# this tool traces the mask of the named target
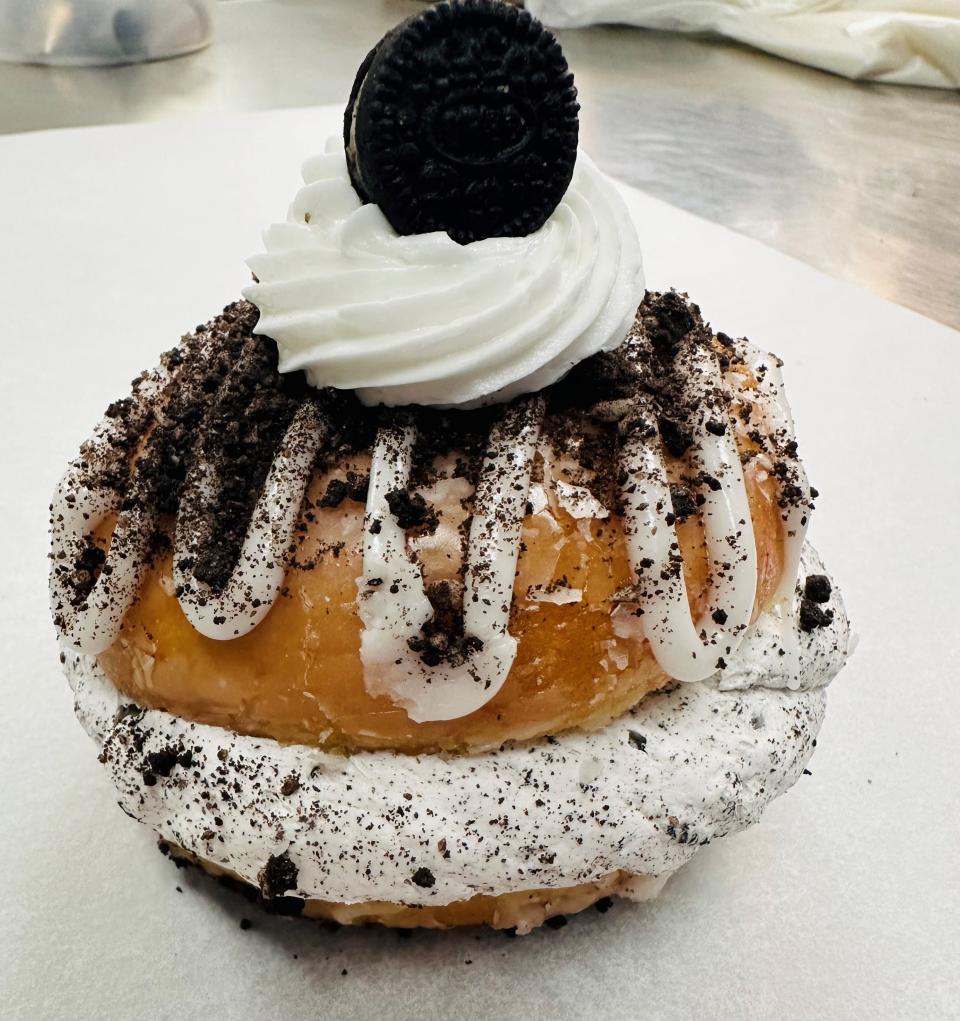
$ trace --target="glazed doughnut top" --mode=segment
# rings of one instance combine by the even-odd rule
[[[414,722],[467,719],[495,702],[517,659],[517,632],[525,636],[538,607],[548,627],[562,615],[602,610],[606,658],[634,667],[648,644],[660,672],[645,691],[675,679],[697,681],[722,667],[761,608],[792,594],[813,495],[799,462],[777,360],[705,326],[696,307],[672,292],[646,296],[626,341],[614,351],[592,355],[552,386],[502,404],[471,410],[366,407],[353,392],[311,387],[302,374],[278,372],[276,345],[256,333],[257,309],[239,301],[163,356],[160,368],[137,379],[131,396],[115,404],[60,483],[53,507],[52,606],[57,627],[68,646],[99,655],[108,672],[118,649],[133,644],[132,617],[150,645],[146,664],[163,653],[150,613],[156,599],[176,600],[187,630],[217,654],[277,619],[285,604],[309,599],[300,580],[355,561],[346,597],[360,626],[354,628],[366,694],[398,707]],[[568,571],[525,583],[524,564],[543,537],[534,527],[549,506],[583,542]],[[763,559],[753,527],[765,514],[774,534]],[[318,520],[342,523],[350,511],[356,530],[316,532]],[[133,689],[138,698],[165,704],[147,684]],[[704,566],[700,581],[689,578],[697,547]]]

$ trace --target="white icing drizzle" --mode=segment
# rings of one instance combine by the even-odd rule
[[[300,406],[284,436],[255,507],[237,563],[226,585],[217,594],[195,577],[190,569],[206,536],[192,523],[202,519],[193,505],[195,500],[208,505],[216,499],[214,472],[205,458],[195,460],[184,489],[192,497],[182,501],[176,527],[173,577],[179,605],[194,628],[210,639],[228,640],[250,632],[266,616],[278,596],[286,570],[286,554],[317,455],[328,434],[328,423],[313,400]]]
[[[558,504],[575,519],[589,521],[609,518],[610,512],[590,491],[587,487],[573,484],[557,479],[554,484]]]
[[[367,688],[372,694],[383,694],[404,707],[413,721],[455,719],[471,713],[494,697],[506,678],[515,658],[517,643],[508,630],[523,513],[529,491],[530,473],[544,411],[542,398],[534,398],[509,407],[493,429],[475,493],[464,580],[464,634],[477,645],[468,648],[462,662],[453,661],[429,667],[408,642],[417,638],[433,614],[419,567],[408,557],[405,534],[390,511],[386,494],[407,487],[417,431],[409,424],[381,429],[374,448],[364,530],[363,575],[359,582],[359,612],[364,628],[360,644]]]
[[[795,427],[791,409],[787,400],[780,361],[776,356],[750,348],[746,364],[757,380],[758,405],[760,413],[770,433],[791,439],[795,438]],[[774,598],[779,601],[792,596],[797,576],[811,513],[810,485],[805,470],[799,459],[794,460],[795,482],[803,494],[803,501],[791,501],[783,515],[784,562],[780,582]]]
[[[88,442],[81,457],[72,463],[58,483],[51,504],[51,532],[52,564],[49,580],[49,597],[52,614],[57,622],[61,639],[67,646],[93,654],[105,651],[119,634],[124,616],[136,598],[142,576],[148,541],[154,526],[153,514],[136,505],[121,509],[120,495],[112,488],[91,488],[87,485],[86,460],[94,461],[118,439],[118,425],[108,416],[101,422]],[[110,514],[119,512],[107,555],[97,580],[82,602],[77,605],[71,583],[76,564],[87,545],[88,539]],[[139,392],[145,403],[155,399],[169,378],[165,370],[158,370],[140,384]]]
[[[834,615],[828,626],[810,631],[803,630],[799,623],[800,598],[796,585],[787,597],[776,602],[751,625],[748,639],[744,641],[725,669],[718,674],[718,685],[722,690],[742,689],[760,685],[770,688],[807,690],[821,682],[817,678],[834,676],[854,652],[856,641],[850,630],[842,601],[837,594],[832,594],[830,608]],[[817,553],[807,542],[802,549],[799,576],[801,581],[812,575],[829,574]],[[812,661],[818,666],[815,673],[808,668]]]
[[[699,681],[717,669],[718,659],[731,654],[738,646],[751,617],[756,594],[757,558],[750,509],[731,422],[720,436],[706,429],[707,419],[714,415],[706,401],[700,401],[691,458],[695,466],[719,484],[703,487],[702,519],[711,567],[711,581],[705,614],[695,623],[691,617],[679,543],[673,526],[667,523],[673,504],[651,408],[641,405],[641,413],[626,435],[623,453],[626,481],[624,488],[624,528],[629,559],[640,589],[643,631],[660,666],[669,676],[684,681]],[[696,350],[688,384],[702,391],[723,385],[715,355],[707,347]]]
[[[50,589],[51,608],[61,622],[61,636],[66,643],[77,649],[92,653],[104,652],[118,636],[125,615],[136,598],[142,576],[148,539],[153,529],[153,516],[139,507],[120,511],[107,556],[96,582],[81,604],[74,607],[65,575],[51,574]],[[114,492],[106,490],[90,490],[76,482],[69,470],[57,487],[54,498],[53,547],[64,553],[67,563],[73,564],[83,549],[87,538],[109,515],[120,509],[120,499]]]
[[[156,516],[134,501],[122,507],[120,495],[112,488],[91,488],[85,483],[86,461],[94,461],[117,440],[117,425],[109,418],[104,418],[85,447],[85,455],[72,463],[58,484],[51,506],[52,567],[49,580],[50,605],[64,644],[89,654],[102,653],[117,639],[125,616],[137,597],[148,558],[148,547],[156,526]],[[185,527],[183,506],[211,502],[214,483],[210,464],[198,457],[186,482],[175,537],[173,575],[180,605],[193,626],[208,638],[229,639],[248,633],[266,616],[278,596],[286,569],[286,553],[317,453],[328,434],[328,426],[315,401],[310,400],[298,410],[284,436],[257,503],[235,568],[225,588],[218,595],[193,577],[186,565],[195,557],[201,536]],[[82,602],[77,605],[70,583],[89,538],[110,514],[120,512],[98,578]],[[158,400],[171,374],[159,369],[139,385],[138,398],[144,408]]]

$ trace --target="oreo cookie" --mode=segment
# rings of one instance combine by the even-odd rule
[[[524,236],[541,227],[562,199],[572,177],[577,151],[579,107],[571,74],[556,38],[525,10],[494,0],[449,0],[413,16],[386,35],[368,55],[358,71],[344,119],[344,141],[351,180],[362,200],[377,204],[400,235],[444,231],[461,244],[495,236]]]

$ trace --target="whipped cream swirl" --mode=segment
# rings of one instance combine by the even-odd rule
[[[399,236],[376,205],[362,203],[350,181],[342,146],[332,139],[325,154],[306,161],[303,185],[290,208],[286,222],[272,225],[264,233],[265,251],[247,261],[257,281],[243,292],[261,311],[258,331],[278,342],[281,372],[303,370],[313,385],[356,390],[363,404],[472,406],[503,401],[549,386],[587,356],[617,347],[625,337],[645,290],[635,226],[614,186],[581,151],[567,194],[542,228],[528,236],[492,238],[460,246],[444,232]]]

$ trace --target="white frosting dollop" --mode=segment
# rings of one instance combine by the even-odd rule
[[[298,869],[293,895],[350,903],[381,900],[437,905],[478,895],[589,882],[618,869],[643,876],[672,873],[709,841],[755,823],[768,803],[791,786],[807,763],[825,711],[825,687],[849,653],[849,625],[837,591],[829,602],[835,616],[829,625],[808,635],[799,630],[795,611],[770,628],[761,617],[721,675],[650,695],[632,710],[597,732],[568,731],[555,737],[470,755],[408,755],[384,751],[339,755],[302,745],[285,745],[130,705],[97,666],[94,656],[70,655],[65,662],[80,719],[97,744],[124,811],[155,829],[166,839],[231,870],[254,885],[269,856],[287,853]],[[148,754],[171,749],[190,753],[192,759],[145,784]],[[430,869],[433,885],[419,886],[412,878],[422,868]],[[779,655],[784,633],[791,632],[791,653]],[[820,569],[819,561],[809,553],[804,569]],[[292,775],[299,781],[293,792],[283,782]]]
[[[278,342],[281,371],[303,370],[313,385],[355,390],[364,404],[476,405],[504,401],[520,394],[537,391],[561,378],[571,367],[592,354],[618,346],[626,336],[644,292],[639,243],[634,225],[615,187],[581,151],[568,192],[541,229],[526,237],[495,237],[460,246],[444,232],[399,236],[376,205],[362,203],[351,183],[342,146],[331,139],[326,153],[305,162],[302,186],[284,223],[273,224],[264,232],[265,251],[247,261],[257,281],[243,292],[261,311],[258,331]]]

